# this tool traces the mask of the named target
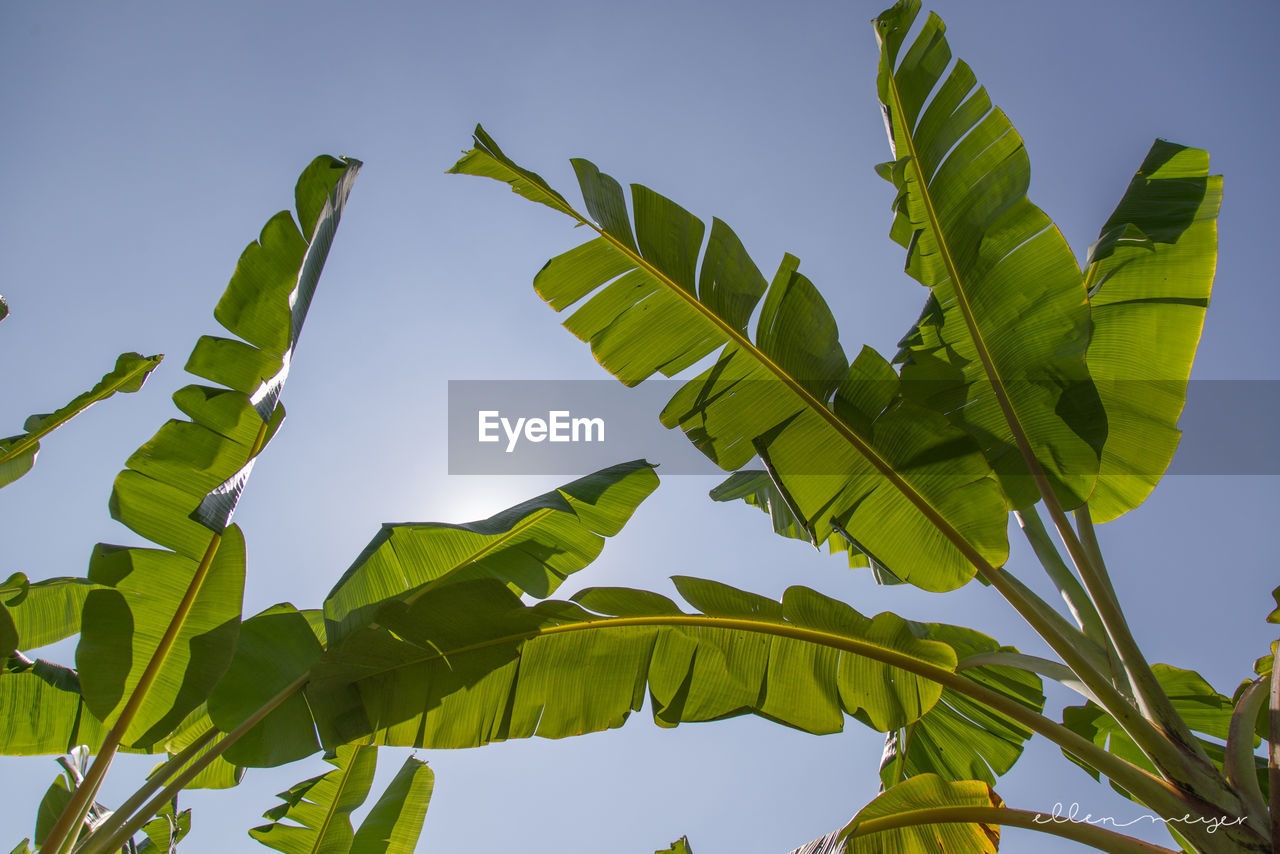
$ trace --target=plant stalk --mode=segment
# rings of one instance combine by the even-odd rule
[[[180,752],[172,757],[153,772],[150,778],[128,799],[119,806],[111,815],[94,830],[94,834],[77,851],[81,850],[99,834],[109,834],[113,832],[145,802],[149,796],[159,789],[172,777],[173,773],[193,758],[202,749],[212,742],[219,732],[216,728],[210,728]]]
[[[123,739],[173,646],[207,576],[222,539],[221,533],[213,533],[205,552],[166,630],[115,723],[109,731],[82,784],[76,790],[46,838],[45,847],[61,854],[68,854],[73,846],[67,844],[68,838],[74,839],[82,822]],[[260,426],[246,461],[254,459],[265,445],[269,423],[265,421]]]
[[[287,699],[306,685],[310,678],[309,671],[294,681],[196,759],[109,836],[99,843],[102,834],[96,834],[88,840],[81,854],[105,854],[119,849],[159,811],[167,802],[171,800],[214,760],[222,754]]]
[[[1103,559],[1087,504],[1081,506],[1074,513],[1079,532],[1079,539],[1055,499],[1051,505],[1046,498],[1046,503],[1057,524],[1060,516],[1059,531],[1099,612],[1134,689],[1135,697],[1145,717],[1162,728],[1166,736],[1194,760],[1194,767],[1182,762],[1182,767],[1191,772],[1190,780],[1218,776],[1202,747],[1174,708],[1137,645],[1122,611]]]
[[[115,723],[109,731],[82,784],[78,787],[46,838],[45,848],[61,853],[72,850],[66,841],[73,836],[73,828],[78,829],[101,784],[105,774],[174,644],[216,555],[222,538],[220,534],[214,534],[171,621]],[[81,818],[73,825],[76,815]]]
[[[1110,653],[1110,640],[1095,607],[1080,582],[1067,566],[1055,547],[1034,505],[1015,511],[1015,516],[1025,536],[1043,567],[1062,597],[1082,631],[1100,647]]]

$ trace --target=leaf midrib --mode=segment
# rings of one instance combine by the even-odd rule
[[[960,309],[984,370],[992,384],[992,389],[1018,448],[1037,483],[1048,481],[1031,448],[1029,440],[1005,387],[1004,381],[994,362],[984,337],[978,326],[963,283],[942,228],[918,155],[912,130],[907,125],[895,69],[891,69],[887,75],[894,112],[906,143],[910,160],[909,167],[914,171],[928,222],[949,277]]]

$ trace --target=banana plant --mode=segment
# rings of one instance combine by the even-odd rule
[[[1093,528],[1141,505],[1168,468],[1179,439],[1177,423],[1212,286],[1221,177],[1210,175],[1207,152],[1157,139],[1081,263],[1049,216],[1027,199],[1031,168],[1021,139],[963,60],[954,59],[939,17],[921,17],[919,0],[902,0],[872,21],[880,55],[876,81],[892,157],[876,169],[893,187],[891,238],[906,249],[906,272],[927,289],[922,312],[889,358],[865,346],[849,357],[829,307],[789,254],[768,280],[727,223],[705,222],[646,186],[623,185],[586,159],[571,160],[583,200],[579,208],[536,173],[515,163],[480,126],[452,172],[490,178],[584,226],[591,239],[545,263],[533,287],[608,371],[629,387],[657,374],[685,379],[658,417],[732,475],[711,494],[718,501],[742,500],[767,512],[777,533],[843,553],[882,581],[947,592],[977,577],[1008,602],[1046,642],[1056,658],[1024,655],[968,628],[911,624],[896,633],[942,645],[950,658],[900,665],[935,688],[919,687],[919,705],[878,718],[812,656],[785,654],[775,673],[795,686],[791,705],[769,694],[775,682],[723,676],[740,694],[719,695],[665,658],[682,645],[718,662],[742,651],[749,635],[710,631],[709,621],[729,617],[679,589],[703,614],[689,616],[655,594],[621,594],[530,612],[530,626],[510,626],[490,654],[508,656],[508,671],[538,653],[549,732],[618,725],[645,684],[632,670],[643,659],[658,721],[703,720],[750,711],[815,733],[836,730],[843,711],[888,733],[880,798],[814,851],[929,850],[942,826],[961,821],[946,850],[992,850],[1002,823],[1065,835],[1109,851],[1158,850],[1120,833],[1004,806],[992,789],[1033,731],[1057,743],[1068,757],[1165,818],[1179,844],[1203,852],[1280,850],[1277,759],[1261,774],[1254,752],[1259,737],[1280,740],[1259,718],[1275,661],[1258,664],[1259,678],[1227,698],[1193,673],[1147,662],[1127,627]],[[560,713],[577,668],[600,666],[559,637],[603,635],[610,627],[619,637],[598,647],[613,658],[619,683]],[[1058,608],[1038,596],[1007,566],[1010,512],[1064,603]],[[363,723],[394,742],[432,717],[365,703]],[[1086,700],[1048,727],[1039,679],[1059,681]],[[518,706],[513,717],[489,722],[475,742],[531,733]],[[751,614],[792,623],[784,602],[754,602]],[[415,613],[386,611],[409,643]],[[403,667],[425,674],[437,665],[405,653]],[[883,705],[893,693],[864,686]],[[418,636],[424,650],[448,641]]]

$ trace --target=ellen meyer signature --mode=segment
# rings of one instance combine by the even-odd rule
[[[1243,823],[1244,818],[1227,819],[1223,818],[1210,818],[1188,815],[1182,817],[1164,818],[1146,814],[1130,820],[1122,822],[1111,816],[1093,817],[1089,812],[1080,817],[1080,805],[1074,802],[1064,809],[1063,803],[1057,802],[1049,814],[1040,813],[1033,817],[1033,822],[1037,824],[1066,823],[1081,823],[1093,825],[1107,825],[1119,828],[1127,827],[1145,820],[1155,823],[1204,823],[1208,832],[1213,833],[1222,826],[1234,826]]]

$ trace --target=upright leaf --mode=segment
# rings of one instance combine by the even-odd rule
[[[434,785],[434,774],[425,762],[410,756],[405,761],[395,777],[384,791],[356,832],[350,854],[413,854],[419,837]]]
[[[114,725],[124,743],[142,746],[159,742],[204,701],[229,664],[239,630],[245,544],[230,519],[254,462],[284,417],[278,402],[305,316],[359,163],[320,156],[302,173],[296,188],[300,218],[309,228],[304,236],[287,210],[273,216],[243,254],[214,315],[229,330],[245,340],[202,336],[188,361],[186,370],[227,387],[187,386],[174,395],[175,404],[192,420],[171,420],[132,456],[117,479],[109,504],[113,517],[167,551],[99,545],[91,562],[90,579],[105,586],[88,594],[77,661],[89,705],[98,717]]]
[[[1090,513],[1096,521],[1108,521],[1139,505],[1153,489],[1171,461],[1180,437],[1176,424],[1184,404],[1189,376],[1211,291],[1216,264],[1217,236],[1216,221],[1222,193],[1222,176],[1209,176],[1209,158],[1206,152],[1157,139],[1090,251],[1087,272],[1093,330],[1087,357],[1093,376],[1107,378],[1097,385],[1107,412],[1108,432],[1098,484],[1090,500]]]
[[[1064,506],[1076,507],[1087,499],[1096,480],[1107,418],[1084,362],[1091,324],[1083,277],[1066,241],[1049,218],[1026,198],[1031,173],[1023,142],[962,60],[954,63],[941,19],[931,13],[904,54],[901,49],[920,10],[919,0],[902,0],[874,20],[880,52],[877,86],[894,159],[879,170],[897,188],[891,237],[907,249],[906,271],[932,291],[924,313],[900,347],[904,391],[945,413],[979,441],[1014,508],[1028,505],[1040,497],[1023,452],[1031,454]]]
[[[24,424],[24,433],[0,440],[0,487],[8,485],[28,472],[34,464],[42,438],[95,403],[108,398],[117,392],[130,393],[141,389],[147,377],[159,364],[163,357],[159,355],[144,357],[137,353],[124,353],[118,357],[113,369],[88,391],[77,396],[64,406],[51,413],[31,415]]]
[[[869,386],[883,389],[877,369],[889,367],[878,355],[866,350],[851,366],[839,344],[834,320],[814,286],[797,271],[798,260],[788,255],[769,285],[727,224],[714,220],[699,268],[698,259],[706,228],[703,223],[671,201],[642,186],[633,185],[634,231],[620,184],[585,160],[572,161],[592,220],[576,212],[540,178],[509,160],[479,127],[475,147],[451,171],[506,180],[519,193],[546,201],[600,236],[549,261],[535,279],[535,289],[556,311],[581,303],[564,325],[590,345],[597,359],[627,386],[654,374],[675,375],[713,353],[717,363],[682,387],[661,415],[665,426],[680,426],[695,444],[725,470],[737,470],[758,454],[777,476],[815,542],[824,543],[842,528],[892,573],[930,590],[952,589],[972,577],[976,567],[1002,564],[1007,552],[1003,501],[976,446],[937,415],[898,397],[866,393]],[[761,315],[752,341],[746,327],[762,296]]]
[[[264,845],[287,854],[348,854],[355,838],[349,815],[364,803],[371,786],[376,766],[376,748],[365,745],[345,745],[324,760],[336,769],[301,782],[277,796],[285,802],[263,813],[272,823],[250,829],[249,834]]]

